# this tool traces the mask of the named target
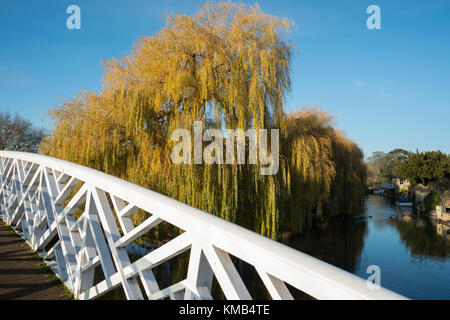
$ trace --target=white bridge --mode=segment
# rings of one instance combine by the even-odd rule
[[[285,282],[317,299],[405,299],[404,297],[384,288],[369,288],[367,281],[352,274],[234,224],[157,193],[90,168],[42,155],[20,152],[0,151],[0,201],[3,220],[21,234],[31,247],[36,250],[78,299],[94,299],[121,285],[128,299],[211,299],[211,287],[214,275],[226,299],[252,299],[247,289],[230,256],[238,258],[253,266],[273,299],[293,299]],[[132,263],[125,247],[163,221],[177,227],[184,232]],[[159,287],[152,269],[174,257],[189,250],[189,261],[186,279],[164,288]],[[134,225],[130,217],[139,209],[147,212],[151,215],[139,225]],[[94,272],[96,267],[101,267],[105,279],[94,284]],[[82,213],[77,219],[74,213],[82,209]]]

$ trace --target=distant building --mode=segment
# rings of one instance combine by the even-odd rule
[[[436,215],[437,219],[443,221],[443,222],[450,221],[450,213],[447,213],[446,211],[446,207],[444,206],[436,206]]]
[[[430,186],[425,186],[421,184],[419,184],[415,186],[410,190],[412,197],[415,202],[416,203],[420,204],[424,204],[425,197],[432,191],[432,187]]]
[[[395,188],[395,190],[397,193],[405,190],[408,190],[411,184],[409,180],[403,180],[398,178],[394,178],[393,180],[392,178],[392,182]]]

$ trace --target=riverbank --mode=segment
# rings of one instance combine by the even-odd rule
[[[426,219],[412,208],[398,207],[390,200],[378,195],[369,195],[364,200],[364,212],[345,222],[333,224],[322,230],[316,230],[292,239],[289,245],[297,249],[364,278],[368,278],[367,268],[371,265],[379,265],[381,272],[381,285],[413,299],[450,299],[450,239],[442,237],[444,226]]]

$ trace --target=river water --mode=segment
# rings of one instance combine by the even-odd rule
[[[450,237],[447,226],[424,219],[411,208],[399,208],[382,197],[375,195],[371,195],[364,199],[364,213],[355,217],[349,221],[342,222],[334,221],[321,230],[310,231],[289,241],[290,246],[366,279],[371,275],[366,272],[368,266],[375,265],[380,266],[382,286],[412,299],[450,299]]]
[[[414,212],[412,208],[399,208],[384,198],[376,195],[370,195],[364,199],[364,212],[345,220],[335,219],[322,226],[290,239],[286,244],[301,251],[366,279],[371,275],[367,271],[368,266],[375,265],[380,268],[382,286],[412,299],[450,299],[450,236],[447,226],[433,222]],[[189,252],[187,252],[153,269],[160,288],[164,288],[184,279],[187,275]],[[270,299],[269,295],[253,267],[239,260],[232,258],[253,299]],[[100,298],[103,299],[125,299],[122,289],[117,289]],[[216,280],[213,280],[212,294],[215,299],[225,298]],[[307,299],[312,298],[288,285],[296,299]],[[134,257],[142,256],[146,252],[142,252]]]

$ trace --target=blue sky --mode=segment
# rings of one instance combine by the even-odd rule
[[[363,1],[359,0],[282,0],[272,1],[264,0],[257,2],[266,13],[289,18],[295,23],[290,36],[298,48],[292,66],[292,92],[288,95],[286,110],[293,111],[304,105],[315,106],[337,116],[336,125],[360,145],[367,155],[377,150],[387,151],[399,147],[410,150],[440,150],[450,154],[450,2],[445,0],[422,1],[382,0]],[[41,126],[48,127],[49,122],[42,122],[50,108],[54,107],[62,99],[73,97],[84,88],[98,93],[101,87],[102,73],[101,60],[128,54],[133,44],[140,35],[152,35],[163,26],[166,12],[192,14],[198,10],[203,1],[86,0],[82,1],[48,0],[43,1],[1,0],[0,5],[0,111],[16,112]],[[81,7],[81,30],[67,30],[66,25],[66,9],[71,3]],[[381,8],[381,30],[370,30],[366,28],[367,7],[373,4]],[[256,1],[240,1],[252,4]]]

